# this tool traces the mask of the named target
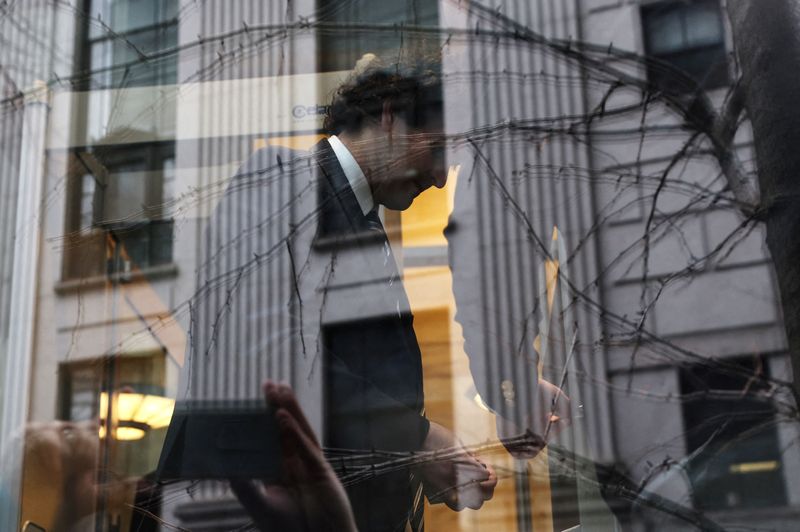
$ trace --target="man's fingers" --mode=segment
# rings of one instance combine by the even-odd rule
[[[487,470],[489,474],[489,478],[479,484],[481,488],[484,501],[485,500],[490,500],[493,496],[494,491],[498,481],[497,475],[491,465],[486,465]]]
[[[479,509],[485,500],[491,499],[497,481],[494,470],[476,458],[472,458],[472,463],[467,467],[463,467],[459,468],[459,483],[463,486],[461,489],[466,507],[473,509]]]
[[[282,408],[277,411],[276,416],[281,433],[284,452],[288,452],[301,461],[304,467],[313,477],[318,478],[332,473],[317,441],[309,437],[301,427],[296,418],[286,408]],[[293,471],[295,475],[302,473],[298,471]]]
[[[460,509],[468,508],[476,510],[482,507],[484,501],[492,498],[496,478],[494,472],[477,459],[470,456],[468,460],[461,460],[455,465],[457,483],[450,492],[451,496],[456,500],[451,500],[448,506],[454,509]]]
[[[266,506],[267,502],[260,487],[250,480],[232,479],[229,483],[233,492],[246,509],[252,508],[260,508]]]
[[[289,529],[290,523],[287,517],[287,509],[281,507],[286,505],[288,501],[276,493],[271,497],[267,496],[262,487],[249,480],[230,480],[230,485],[233,492],[260,530],[282,530]]]
[[[458,491],[454,487],[446,498],[445,503],[449,508],[455,511],[461,511],[467,507],[464,502],[461,496],[460,498]]]
[[[470,480],[482,482],[486,480],[490,477],[490,473],[486,465],[478,459],[470,455],[464,455],[454,460],[453,463],[455,464],[457,473],[462,480]]]
[[[482,506],[484,501],[490,499],[493,492],[493,487],[488,491],[482,487],[482,483],[473,479],[443,489],[436,493],[428,496],[430,503],[435,504],[443,503],[451,509],[455,511],[460,511],[467,508],[478,510]]]
[[[461,509],[468,508],[475,510],[480,509],[484,501],[483,492],[477,480],[471,480],[455,488]]]
[[[431,429],[424,445],[427,451],[443,452],[447,457],[428,466],[423,474],[427,482],[426,495],[432,504],[443,503],[453,510],[459,511],[465,508],[479,509],[485,501],[491,498],[497,481],[494,471],[461,445],[450,431],[432,422]]]
[[[277,384],[271,381],[267,380],[264,385],[265,394],[270,402],[274,403],[276,407],[286,409],[296,421],[302,432],[318,446],[318,441],[294,394],[290,387],[284,384]]]
[[[444,504],[453,511],[460,511],[467,507],[466,501],[467,497],[466,494],[462,494],[459,486],[454,486],[446,488],[435,494],[428,496],[428,499],[431,504]]]

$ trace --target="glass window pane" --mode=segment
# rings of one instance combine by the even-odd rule
[[[698,2],[671,2],[642,8],[642,17],[648,54],[661,61],[675,67],[694,80],[694,84],[682,79],[668,68],[655,63],[648,65],[648,76],[651,82],[663,89],[675,92],[692,92],[699,85],[706,88],[715,88],[728,83],[727,58],[719,10],[719,4],[715,1],[702,0]]]
[[[331,24],[358,25],[380,24],[398,28],[379,32],[368,28],[349,32],[349,38],[345,39],[340,38],[343,32],[335,30],[319,35],[323,44],[320,48],[322,71],[352,69],[358,59],[365,53],[373,53],[381,57],[394,55],[398,52],[426,54],[438,49],[439,37],[435,36],[417,35],[400,28],[401,24],[435,27],[438,22],[438,10],[434,2],[424,6],[415,0],[405,0],[400,2],[341,3],[325,1],[321,3],[319,15],[321,21]]]
[[[662,54],[672,52],[680,49],[686,46],[681,13],[679,9],[669,8],[660,8],[647,15],[645,22],[645,34],[648,46],[647,47],[649,52],[655,54]]]
[[[757,389],[747,398],[724,397],[725,392],[737,394],[748,385],[745,377],[714,371],[705,366],[686,369],[682,375],[683,393],[690,397],[697,395],[698,399],[687,402],[684,410],[689,451],[693,453],[688,465],[694,487],[695,501],[702,509],[777,506],[785,503],[782,474],[783,464],[774,423],[775,411],[769,403],[758,400]],[[735,361],[748,374],[755,370],[752,358]],[[712,399],[715,394],[723,397]]]
[[[800,508],[800,432],[793,379],[792,308],[783,280],[797,278],[793,235],[800,235],[795,210],[758,208],[757,182],[785,185],[772,171],[798,168],[793,97],[800,92],[800,57],[776,42],[796,13],[777,16],[785,1],[754,12],[759,31],[723,33],[733,0],[397,0],[17,0],[1,15],[0,228],[0,530],[132,531],[294,529],[247,504],[247,485],[290,501],[291,521],[305,531],[357,529],[450,532],[765,530],[794,532]],[[734,116],[735,141],[723,147],[716,136],[733,54],[747,104],[760,101],[758,117]],[[326,462],[325,486],[286,469],[310,458],[315,472]],[[770,69],[748,54],[770,44]],[[293,387],[276,395],[263,386],[268,379]],[[762,199],[794,197],[787,188]]]
[[[177,59],[175,55],[153,58],[147,58],[159,52],[176,47],[178,31],[174,22],[166,25],[157,25],[161,22],[174,21],[176,11],[175,2],[154,2],[154,0],[137,0],[135,4],[140,2],[151,11],[141,11],[132,7],[125,2],[109,7],[120,22],[113,30],[97,33],[95,25],[90,27],[90,38],[102,38],[92,45],[90,68],[94,70],[116,66],[111,71],[93,76],[94,83],[106,86],[110,83],[115,87],[128,87],[166,84],[175,82]],[[129,16],[129,11],[133,11],[135,15]]]
[[[114,172],[109,178],[109,182],[104,191],[104,206],[102,219],[104,223],[118,223],[142,221],[147,219],[148,200],[147,196],[148,186],[151,176],[147,171],[129,171]]]
[[[88,11],[89,17],[86,21],[88,25],[90,38],[96,38],[108,35],[108,29],[113,23],[113,4],[116,0],[92,0]]]
[[[159,14],[158,9],[159,0],[114,0],[112,4],[112,12],[113,14],[111,28],[117,32],[124,32],[135,29],[151,26],[157,22]]]
[[[88,174],[83,176],[82,180],[81,193],[80,220],[80,230],[88,229],[92,227],[95,219],[95,216],[100,214],[95,212],[96,192],[96,180],[94,176]]]
[[[68,419],[74,421],[85,421],[96,419],[97,415],[99,384],[100,386],[98,375],[96,369],[88,367],[78,367],[68,370],[68,383],[69,395],[68,399],[69,409],[69,415]]]
[[[703,2],[686,11],[686,24],[687,46],[704,46],[722,43],[723,40],[722,25],[720,18],[719,10],[716,3]]]
[[[116,74],[112,71],[108,70],[104,68],[114,64],[115,53],[115,49],[109,41],[101,41],[96,43],[92,44],[90,52],[91,56],[89,68],[90,72],[90,86],[97,88],[107,88]],[[95,72],[100,69],[104,69],[103,72]]]

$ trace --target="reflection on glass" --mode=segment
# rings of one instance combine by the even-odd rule
[[[800,513],[800,433],[792,364],[797,361],[797,267],[796,148],[800,13],[790,0],[760,3],[728,0],[588,1],[272,1],[83,0],[3,3],[0,31],[0,420],[0,530],[311,530],[324,529],[481,531],[796,530]]]
[[[111,411],[116,423],[116,427],[114,435],[115,439],[128,441],[142,439],[149,430],[167,427],[172,416],[174,408],[174,399],[159,396],[125,392],[114,394],[115,400],[109,411],[108,394],[104,391],[100,396],[99,408],[101,425],[99,431],[100,438],[105,438],[108,412]]]

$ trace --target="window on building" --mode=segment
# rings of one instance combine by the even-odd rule
[[[172,262],[173,222],[164,203],[172,196],[174,178],[174,142],[106,146],[74,151],[72,155],[68,220],[68,245],[65,251],[64,279],[89,277],[109,273],[128,273],[135,269],[144,270]]]
[[[681,392],[690,399],[684,403],[683,411],[689,455],[695,454],[689,462],[689,471],[693,487],[694,504],[701,509],[713,509],[778,506],[786,504],[783,477],[783,464],[774,421],[775,409],[763,393],[765,386],[749,376],[756,376],[765,365],[761,360],[752,358],[733,361],[738,371],[704,364],[681,369]]]
[[[425,0],[406,0],[391,2],[376,2],[358,1],[341,3],[335,0],[318,0],[318,17],[321,23],[331,25],[331,30],[319,32],[319,72],[350,70],[364,53],[370,52],[382,57],[388,56],[395,60],[404,60],[403,54],[408,57],[438,57],[440,46],[438,33],[410,32],[403,26],[420,26],[438,29],[438,3]],[[389,27],[396,26],[396,31],[376,31],[376,27]]]
[[[174,142],[152,142],[157,136],[150,130],[168,126],[175,107],[162,101],[157,113],[145,117],[136,131],[130,127],[131,116],[142,117],[142,107],[152,103],[150,94],[123,89],[177,83],[177,53],[170,53],[177,45],[179,0],[84,0],[82,12],[88,15],[82,18],[76,67],[82,90],[89,91],[88,99],[78,101],[73,111],[77,124],[75,144],[92,147],[75,149],[70,155],[69,186],[67,201],[66,242],[63,276],[65,280],[98,276],[108,273],[126,273],[136,269],[143,270],[172,262],[172,221],[162,207],[170,197],[174,164]]]
[[[86,0],[86,12],[91,15],[85,21],[84,69],[91,72],[92,88],[113,88],[167,84],[176,82],[177,54],[167,54],[162,57],[160,53],[177,46],[178,18],[178,0],[138,0],[130,1],[108,0]]]
[[[166,359],[162,353],[138,355],[121,355],[116,357],[64,364],[60,370],[61,389],[60,416],[64,421],[83,422],[97,421],[100,441],[104,443],[111,427],[111,440],[115,444],[107,446],[109,468],[115,473],[124,477],[147,474],[155,469],[174,406],[174,400],[165,396],[165,383]],[[112,422],[107,424],[109,410]],[[110,394],[111,405],[107,402]]]
[[[676,92],[691,92],[695,88],[692,84],[678,78],[669,69],[664,67],[664,63],[681,70],[703,88],[715,88],[727,84],[729,80],[723,25],[720,11],[719,0],[699,0],[691,1],[679,0],[646,5],[642,10],[642,21],[646,52],[649,57],[658,60],[648,63],[648,76],[651,83],[659,88]]]

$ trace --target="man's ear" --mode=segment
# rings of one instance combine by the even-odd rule
[[[381,128],[384,132],[389,133],[391,132],[394,125],[395,116],[392,110],[390,102],[388,100],[383,102],[381,118],[380,125],[381,123]]]

